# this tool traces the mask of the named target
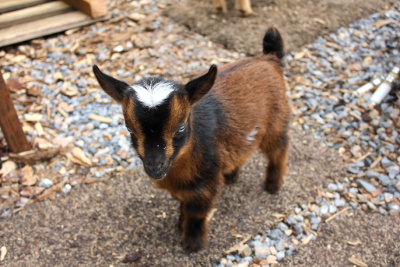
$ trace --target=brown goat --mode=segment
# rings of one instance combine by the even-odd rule
[[[126,126],[131,134],[132,144],[142,161],[146,172],[153,179],[157,187],[166,189],[181,202],[179,225],[183,232],[183,244],[186,249],[196,251],[204,247],[207,241],[208,224],[206,220],[207,215],[213,207],[223,184],[234,182],[237,178],[239,169],[257,148],[261,149],[269,159],[264,186],[268,192],[274,192],[281,187],[287,164],[288,134],[288,126],[291,116],[285,92],[286,92],[283,76],[283,64],[284,50],[282,37],[276,29],[271,27],[267,30],[263,42],[263,55],[259,57],[250,57],[219,67],[212,65],[207,73],[191,81],[184,86],[163,78],[150,78],[130,86],[103,73],[95,65],[93,69],[96,77],[103,90],[122,105]]]

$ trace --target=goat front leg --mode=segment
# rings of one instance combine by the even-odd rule
[[[187,250],[191,251],[196,252],[200,250],[205,247],[207,243],[208,233],[208,223],[206,218],[208,214],[211,210],[214,204],[214,199],[196,199],[196,201],[184,202],[182,204],[180,219],[182,220],[183,240],[183,247]]]
[[[239,10],[242,16],[248,16],[252,14],[253,12],[251,7],[251,3],[250,0],[236,0],[235,4],[235,8]]]
[[[227,12],[227,8],[225,0],[214,0],[214,6],[216,10],[216,12],[221,13],[225,13]]]

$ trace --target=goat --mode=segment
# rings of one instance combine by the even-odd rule
[[[235,8],[239,10],[242,16],[248,16],[252,14],[253,14],[252,7],[251,9],[251,4],[250,0],[236,0],[235,3]],[[214,7],[215,7],[217,12],[220,13],[226,13],[227,11],[227,9],[226,0],[214,0]]]
[[[166,189],[181,202],[178,227],[183,231],[183,247],[191,251],[198,251],[206,245],[208,226],[206,218],[214,205],[223,185],[234,182],[238,176],[239,169],[257,148],[261,149],[269,159],[264,186],[268,192],[275,192],[281,187],[286,170],[288,145],[288,127],[291,116],[285,92],[285,85],[283,77],[283,65],[284,49],[282,37],[276,28],[269,27],[263,39],[263,55],[258,57],[250,57],[218,67],[212,64],[207,73],[183,85],[161,77],[145,79],[130,86],[101,72],[97,66],[93,66],[94,74],[103,90],[122,106],[126,126],[131,136],[132,145],[143,163],[145,172],[152,178],[156,187]]]

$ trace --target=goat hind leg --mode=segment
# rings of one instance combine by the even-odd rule
[[[283,178],[286,173],[287,164],[288,160],[288,146],[287,137],[285,137],[281,139],[283,140],[279,146],[272,150],[267,150],[262,148],[264,152],[267,156],[269,161],[266,172],[266,178],[264,183],[264,187],[266,191],[270,193],[274,193],[279,190],[283,183]]]

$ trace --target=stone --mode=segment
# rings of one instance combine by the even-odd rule
[[[279,252],[275,254],[275,255],[277,259],[277,261],[279,261],[285,258],[285,251],[279,251]]]
[[[368,178],[379,178],[380,174],[381,173],[371,170],[367,170],[365,173]]]
[[[331,184],[333,183],[329,184],[328,183],[327,189],[331,191],[337,191],[338,188],[336,184]]]
[[[371,184],[360,179],[357,179],[356,182],[359,186],[363,187],[364,189],[370,193],[374,191],[377,191],[377,189]]]
[[[254,248],[255,252],[255,256],[258,257],[267,256],[271,254],[270,249],[267,247],[256,247]]]
[[[279,229],[275,229],[271,231],[268,235],[271,239],[276,240],[283,238],[283,234],[284,235],[282,231]]]
[[[360,170],[360,167],[356,165],[352,165],[348,167],[347,170],[349,173],[358,174]]]
[[[289,229],[289,228],[285,223],[281,222],[279,223],[278,223],[277,227],[278,225],[278,227],[281,231],[285,231]]]
[[[53,183],[50,179],[44,178],[44,180],[43,178],[39,184],[39,187],[50,188],[53,184]]]
[[[386,157],[383,157],[381,161],[381,164],[383,168],[386,168],[392,165],[394,163]]]
[[[285,243],[284,239],[280,239],[275,245],[275,247],[277,251],[281,251],[285,249]]]
[[[329,207],[326,205],[322,205],[320,209],[320,215],[328,213]]]
[[[335,206],[338,207],[344,207],[346,202],[342,199],[335,199],[334,202],[335,202]]]

